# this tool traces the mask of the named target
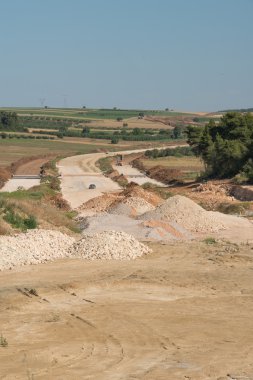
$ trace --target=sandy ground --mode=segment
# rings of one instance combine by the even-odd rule
[[[128,262],[87,262],[79,260],[66,260],[44,265],[23,268],[20,272],[0,272],[0,320],[1,332],[8,342],[8,347],[0,347],[0,380],[24,379],[71,380],[76,379],[99,380],[198,380],[253,379],[252,323],[253,313],[253,252],[251,246],[238,246],[227,244],[183,243],[175,245],[152,245],[154,253],[144,258]],[[37,291],[38,297],[27,293],[32,288]]]
[[[130,182],[132,181],[138,184],[138,185],[142,185],[147,182],[148,182],[160,187],[164,187],[167,186],[163,183],[155,180],[148,177],[137,169],[132,167],[131,165],[127,165],[119,166],[114,165],[113,168],[119,172],[119,174],[123,174],[127,179],[129,183]]]
[[[34,186],[36,186],[40,184],[40,179],[15,179],[11,178],[0,190],[0,192],[11,192],[15,191],[20,187],[25,188],[23,189],[28,189]]]
[[[105,154],[98,153],[96,154],[89,154],[70,157],[64,159],[60,161],[58,167],[62,177],[61,180],[61,186],[63,198],[69,202],[72,208],[76,208],[90,199],[101,195],[105,192],[115,191],[120,190],[119,185],[103,175],[95,164],[98,159],[105,156]],[[97,189],[89,189],[89,184],[95,184]]]

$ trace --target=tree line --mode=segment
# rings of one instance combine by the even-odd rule
[[[0,114],[0,130],[13,131],[19,130],[18,119],[18,117],[16,113],[14,112],[1,111]]]
[[[186,146],[184,147],[169,148],[161,149],[157,149],[149,150],[145,151],[145,156],[149,158],[156,158],[173,156],[178,157],[190,156],[194,156],[194,154],[191,148],[192,147]]]
[[[188,142],[196,156],[200,156],[205,165],[205,173],[206,177],[221,178],[230,178],[234,177],[239,182],[253,182],[253,116],[249,113],[244,114],[236,112],[227,112],[216,125],[215,120],[211,120],[203,127],[189,126],[186,131]]]

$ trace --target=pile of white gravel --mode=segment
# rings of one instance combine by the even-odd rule
[[[48,261],[52,261],[59,258],[63,258],[69,256],[68,249],[75,241],[75,239],[58,231],[50,230],[34,229],[25,233],[17,234],[13,236],[0,236],[0,270],[9,269],[19,266],[44,263]]]
[[[228,218],[224,218],[224,214],[216,212],[207,211],[205,210],[190,199],[180,195],[176,195],[166,200],[162,205],[158,206],[155,210],[144,213],[139,219],[146,220],[158,220],[171,221],[175,222],[179,225],[188,230],[192,232],[216,232],[222,229],[227,229],[227,224]]]
[[[125,233],[126,232],[110,231],[104,231],[99,233],[91,235],[87,235],[83,238],[72,245],[69,250],[69,254],[76,257],[81,257],[85,259],[92,260],[100,259],[105,260],[129,260],[134,259],[150,252],[150,249],[145,245],[141,243],[132,236]]]
[[[112,214],[118,214],[132,216],[136,216],[140,215],[144,213],[155,209],[155,207],[144,199],[139,197],[130,197],[123,199],[109,207],[107,211]]]

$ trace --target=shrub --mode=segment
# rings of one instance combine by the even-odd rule
[[[24,226],[28,229],[34,229],[36,228],[38,224],[36,218],[33,216],[29,216],[28,218],[24,219]]]
[[[208,237],[204,239],[203,242],[209,245],[215,244],[218,242],[215,240],[216,239],[212,237]]]
[[[117,144],[119,142],[119,138],[115,136],[113,136],[111,140],[112,145],[113,144]]]
[[[1,335],[0,338],[0,346],[3,347],[7,347],[8,346],[8,342],[6,338]]]
[[[15,213],[12,209],[8,209],[6,213],[3,218],[7,223],[11,224],[12,227],[20,229],[24,229],[24,222],[21,216]]]

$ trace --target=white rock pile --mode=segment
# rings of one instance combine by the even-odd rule
[[[72,245],[69,250],[69,254],[73,256],[81,257],[85,259],[92,260],[100,259],[105,260],[129,260],[134,259],[150,252],[150,249],[145,245],[139,242],[133,236],[129,235],[124,232],[110,231],[104,231],[99,233],[91,235],[87,235],[83,238]]]
[[[158,206],[155,210],[144,213],[140,218],[143,220],[155,220],[174,221],[179,225],[190,231],[195,232],[215,232],[226,228],[226,222],[223,214],[217,212],[213,212],[207,211],[190,199],[180,195],[176,195],[166,200],[162,205]]]
[[[0,270],[11,269],[17,266],[21,266],[33,264],[38,264],[69,256],[68,249],[75,241],[75,239],[58,231],[50,230],[34,229],[36,230],[30,230],[25,233],[17,234],[13,236],[0,236]]]

